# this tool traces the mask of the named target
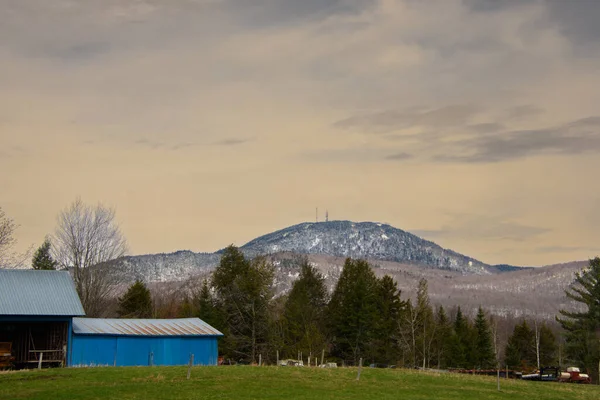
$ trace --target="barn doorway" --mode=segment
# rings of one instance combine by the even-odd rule
[[[0,363],[0,367],[18,369],[57,366],[66,366],[69,323],[65,321],[37,322],[7,322],[3,321],[0,325],[0,345],[5,355]]]

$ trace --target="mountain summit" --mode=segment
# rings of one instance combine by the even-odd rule
[[[293,253],[366,259],[373,261],[391,262],[414,265],[415,267],[459,272],[462,275],[483,275],[509,271],[520,268],[505,266],[492,266],[440,246],[410,233],[382,223],[341,221],[330,221],[314,223],[303,223],[261,236],[240,247],[246,256],[253,257],[259,255],[274,255],[278,253]],[[182,281],[192,276],[212,271],[219,262],[222,250],[212,253],[196,253],[189,251],[180,251],[168,254],[157,254],[123,257],[112,262],[121,271],[123,283],[138,279],[148,282]]]
[[[242,246],[241,251],[250,256],[287,252],[380,260],[421,265],[441,269],[458,271],[470,274],[485,274],[490,273],[490,266],[472,258],[465,256],[409,233],[386,224],[369,222],[333,221],[328,222],[302,223],[259,237]]]

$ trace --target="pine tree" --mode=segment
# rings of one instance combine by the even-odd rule
[[[283,317],[285,342],[289,354],[295,355],[299,352],[306,354],[316,354],[324,348],[325,341],[324,324],[324,315],[327,302],[327,292],[323,277],[309,262],[305,257],[295,261],[300,267],[299,278],[295,281],[284,305]]]
[[[370,352],[372,356],[372,361],[379,363],[396,363],[399,354],[398,343],[398,323],[401,315],[407,304],[401,300],[399,291],[396,283],[390,276],[386,275],[378,280],[377,299],[378,318],[375,322],[373,337],[371,341],[372,348]]]
[[[568,356],[581,367],[585,368],[595,381],[598,376],[598,368],[600,357],[600,258],[597,257],[589,261],[589,267],[576,274],[575,281],[566,292],[567,297],[579,303],[584,307],[586,311],[576,312],[560,310],[561,317],[556,317],[565,331],[566,349]]]
[[[33,269],[38,270],[56,270],[57,262],[52,258],[50,250],[51,248],[51,243],[49,237],[46,237],[43,243],[36,251],[33,257],[32,261],[32,265]]]
[[[224,251],[219,265],[214,271],[212,280],[217,296],[217,303],[224,320],[224,336],[222,342],[223,354],[253,362],[257,362],[259,353],[266,353],[269,343],[270,330],[272,322],[270,318],[270,303],[273,296],[272,288],[274,273],[273,265],[268,262],[264,257],[256,257],[250,261],[246,259],[239,249],[234,246],[229,246]]]
[[[444,308],[440,305],[436,314],[436,326],[437,324],[435,339],[435,355],[438,368],[446,368],[450,366],[451,357],[450,352],[451,352],[453,331],[452,326],[447,316]]]
[[[511,336],[509,337],[505,352],[505,363],[508,367],[523,370],[532,370],[536,365],[535,344],[534,333],[524,319],[521,324],[516,325]]]
[[[190,300],[189,296],[186,295],[178,306],[177,315],[178,318],[187,318],[194,317],[195,312],[193,301]]]
[[[123,318],[150,318],[152,315],[152,301],[150,291],[142,281],[136,280],[135,284],[132,284],[124,295],[118,299],[119,308],[118,311],[118,315]]]
[[[194,298],[193,301],[193,308],[195,312],[195,316],[219,330],[224,329],[222,316],[219,312],[215,305],[215,302],[210,291],[210,287],[207,279],[203,279],[202,285],[200,290]]]
[[[554,334],[550,328],[544,323],[541,326],[539,333],[539,346],[540,360],[541,366],[552,366],[557,365],[557,347],[558,349],[556,338]]]
[[[360,357],[369,358],[369,345],[373,335],[375,324],[378,318],[377,301],[377,293],[378,281],[368,263],[363,260],[353,260],[349,258],[345,262],[343,269],[334,291],[327,310],[330,334],[332,338],[333,354],[341,359],[357,364]]]
[[[449,366],[455,368],[464,368],[473,366],[469,349],[471,345],[471,333],[468,319],[465,318],[459,306],[455,316],[453,327],[453,332],[449,342],[448,360],[447,361]]]
[[[482,307],[479,307],[474,326],[475,330],[475,344],[476,348],[475,353],[475,366],[481,369],[485,369],[493,367],[496,365],[496,358],[494,352],[491,333],[488,321]]]

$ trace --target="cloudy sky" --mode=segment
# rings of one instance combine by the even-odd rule
[[[45,235],[54,231],[56,214],[79,196],[86,202],[113,205],[133,254],[182,250],[213,251],[231,243],[240,245],[261,234],[315,218],[315,207],[329,210],[330,219],[385,222],[486,262],[537,265],[590,258],[600,253],[600,1],[593,0],[371,0],[0,0],[0,207],[20,225],[17,235],[19,250],[41,243]]]

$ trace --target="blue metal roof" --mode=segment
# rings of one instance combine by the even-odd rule
[[[0,269],[0,315],[45,316],[83,316],[85,313],[75,288],[69,272],[63,271],[17,270]]]
[[[222,333],[198,318],[164,319],[120,319],[98,318],[73,318],[73,331],[75,334],[90,335],[114,335],[137,336],[222,336]]]

